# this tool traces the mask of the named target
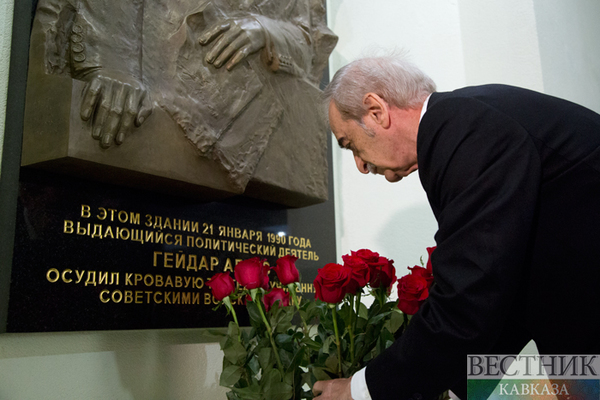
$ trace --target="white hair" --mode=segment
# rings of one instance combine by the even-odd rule
[[[368,112],[363,103],[364,96],[368,93],[375,93],[389,104],[402,109],[416,108],[424,101],[427,96],[437,89],[433,80],[417,67],[399,55],[362,58],[354,61],[339,69],[323,93],[324,105],[326,109],[332,100],[344,120],[356,120],[362,126],[362,117]]]

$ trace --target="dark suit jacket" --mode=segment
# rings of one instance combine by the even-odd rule
[[[418,160],[420,177],[439,226],[436,236],[437,248],[431,256],[435,283],[426,302],[412,320],[406,333],[389,349],[366,368],[367,383],[373,399],[427,399],[449,388],[466,400],[466,363],[468,354],[517,354],[530,339],[534,339],[541,354],[600,354],[600,325],[596,321],[600,308],[600,115],[570,102],[524,89],[500,85],[488,85],[432,95],[418,131]]]

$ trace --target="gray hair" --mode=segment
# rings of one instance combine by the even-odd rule
[[[371,92],[377,94],[389,104],[402,109],[416,108],[424,101],[427,96],[436,90],[435,82],[423,72],[411,63],[398,56],[379,56],[356,60],[339,69],[323,93],[324,105],[326,109],[332,100],[344,120],[355,120],[362,125],[362,117],[368,112],[363,103],[363,99],[366,94]]]

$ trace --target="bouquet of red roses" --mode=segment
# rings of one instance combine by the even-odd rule
[[[393,261],[367,249],[363,249],[343,256],[343,264],[329,263],[319,270],[315,280],[316,300],[301,300],[296,293],[299,288],[300,275],[295,265],[296,257],[286,256],[279,259],[276,266],[271,268],[257,257],[242,261],[235,267],[234,274],[239,287],[228,273],[218,273],[207,282],[217,300],[226,306],[233,319],[221,342],[224,358],[220,384],[231,389],[227,394],[229,400],[267,400],[313,399],[311,388],[316,381],[350,376],[392,344],[408,325],[408,316],[414,314],[425,300],[433,280],[430,264],[409,268],[411,273],[398,280],[398,301],[391,301],[389,297],[393,286],[397,280]],[[251,329],[240,329],[232,302],[244,298],[250,321]],[[281,285],[270,290],[268,273],[271,269],[275,271]],[[371,294],[375,299],[369,308],[360,300],[363,294]],[[427,248],[430,255],[434,248]]]

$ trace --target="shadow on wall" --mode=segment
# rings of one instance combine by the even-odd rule
[[[222,354],[215,338],[200,330],[185,330],[181,332],[174,330],[164,331],[144,331],[133,333],[124,340],[112,341],[122,387],[128,390],[134,400],[171,400],[226,399],[226,389],[219,386],[219,377],[222,367]]]
[[[226,389],[219,386],[219,376],[222,366],[222,355],[215,337],[200,329],[183,329],[179,330],[166,330],[15,334],[0,335],[0,399],[39,400],[101,399],[130,400],[169,400],[226,399]]]

